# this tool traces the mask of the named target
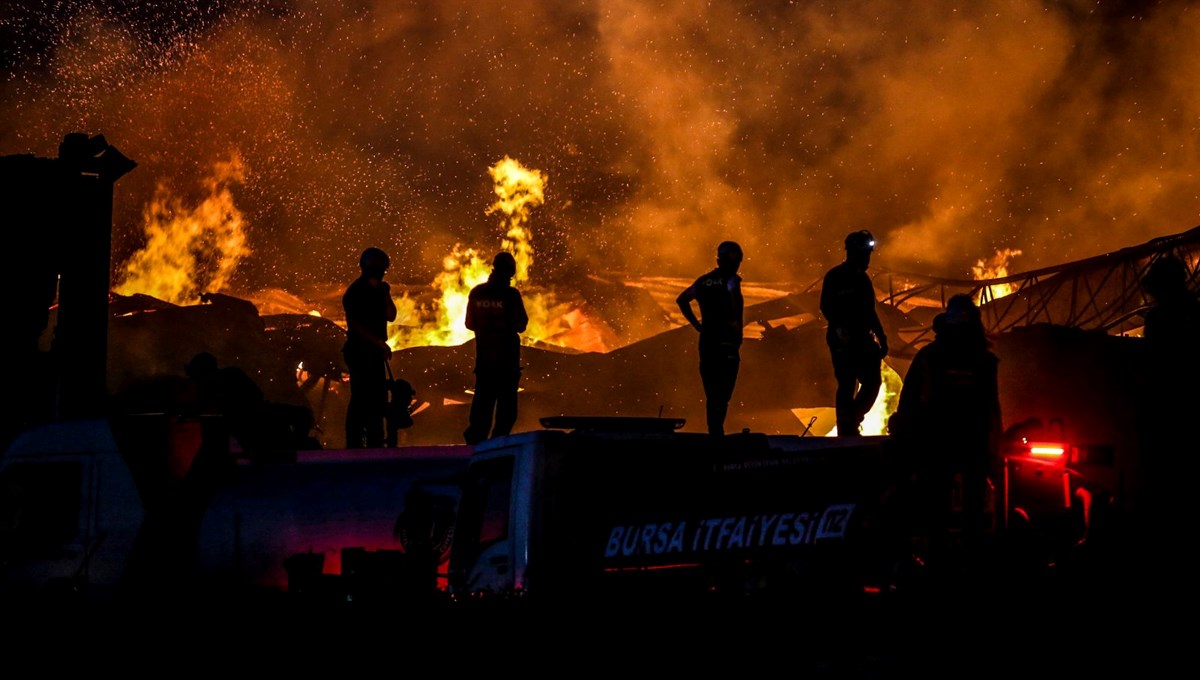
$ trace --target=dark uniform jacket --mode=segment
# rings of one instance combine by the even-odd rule
[[[518,368],[520,357],[520,334],[526,330],[528,318],[520,292],[505,280],[489,280],[474,287],[469,294],[465,320],[466,327],[475,332],[476,346],[476,358],[475,369]]]
[[[884,332],[876,310],[876,299],[874,287],[867,273],[846,261],[829,270],[823,281],[820,303],[820,308],[828,323],[827,341],[831,347],[858,348],[884,338]]]
[[[903,428],[900,434],[924,451],[932,463],[941,466],[991,467],[998,449],[1001,425],[998,383],[998,357],[989,350],[974,343],[961,343],[942,332],[937,339],[917,352],[905,377],[894,418]]]
[[[387,314],[389,291],[387,287],[372,288],[366,277],[360,277],[350,284],[343,296],[342,302],[348,329],[345,351],[356,356],[367,356],[372,357],[376,354],[383,360],[383,352],[381,348],[353,332],[353,324],[357,323],[374,337],[384,340],[387,338]]]
[[[735,349],[742,345],[743,331],[742,309],[738,306],[734,293],[740,286],[741,278],[736,274],[725,273],[718,267],[696,279],[692,285],[702,321],[700,340],[701,350],[722,348]]]

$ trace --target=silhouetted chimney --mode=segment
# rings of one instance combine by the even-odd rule
[[[25,389],[51,388],[50,418],[67,419],[105,415],[107,407],[107,360],[108,298],[111,279],[111,250],[113,183],[137,165],[109,144],[102,135],[66,134],[54,160],[23,154],[0,158],[0,192],[4,237],[10,245],[3,282],[5,294],[15,299],[13,331],[3,340],[4,359],[12,361]],[[48,366],[38,345],[57,294],[58,309]],[[38,400],[31,395],[16,421],[40,419],[29,411]]]
[[[59,225],[63,267],[60,274],[57,326],[52,347],[60,373],[57,414],[64,419],[106,415],[108,306],[111,281],[111,248],[113,189],[114,182],[137,166],[107,142],[102,135],[90,137],[82,133],[70,133],[60,145],[58,158],[63,182],[61,193],[63,213]]]

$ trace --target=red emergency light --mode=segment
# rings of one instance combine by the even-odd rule
[[[1048,460],[1062,460],[1068,449],[1067,445],[1059,442],[1025,442],[1024,447],[1030,456],[1037,458]]]
[[[1006,525],[1015,515],[1029,521],[1031,507],[1042,511],[1055,508],[1070,508],[1072,496],[1069,465],[1074,454],[1072,445],[1057,441],[1032,441],[1022,438],[1012,444],[1004,461],[1003,483],[1003,517]],[[1014,498],[1014,486],[1019,487],[1018,498]]]

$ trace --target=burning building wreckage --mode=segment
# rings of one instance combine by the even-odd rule
[[[31,372],[55,355],[76,357],[56,365],[60,406],[88,398],[122,412],[171,413],[188,397],[185,365],[203,351],[250,374],[269,401],[312,411],[311,446],[340,449],[349,388],[341,349],[345,331],[340,316],[340,287],[306,300],[278,288],[241,296],[222,290],[242,244],[238,213],[228,205],[183,215],[163,209],[159,223],[147,227],[147,246],[114,274],[115,286],[102,279],[111,217],[111,184],[134,165],[100,137],[72,134],[65,142],[57,163],[28,156],[6,157],[6,185],[19,209],[10,228],[40,235],[47,250],[55,249],[53,229],[28,229],[28,225],[79,223],[58,261],[11,268],[9,290],[27,290],[29,281],[46,283],[24,298],[22,332],[11,349],[24,385],[38,383]],[[944,279],[873,268],[882,318],[893,348],[884,363],[885,385],[862,433],[884,434],[914,351],[931,338],[932,319],[952,293],[968,292],[980,303],[1000,362],[1001,409],[1007,426],[1036,421],[1055,424],[1077,443],[1103,445],[1119,460],[1137,455],[1131,424],[1139,378],[1130,359],[1145,303],[1138,284],[1152,259],[1168,251],[1184,256],[1195,284],[1200,235],[1196,229],[1108,254],[1021,274],[979,269],[977,279]],[[696,366],[695,337],[678,313],[673,300],[688,280],[595,273],[548,285],[533,281],[530,211],[544,200],[542,174],[506,157],[490,169],[497,199],[488,211],[498,215],[504,232],[500,247],[518,257],[516,284],[525,295],[532,322],[525,336],[518,431],[538,429],[544,417],[567,415],[682,418],[688,429],[702,428],[705,406]],[[834,382],[818,308],[819,282],[764,285],[744,284],[747,301],[744,353],[728,422],[735,431],[832,435]],[[471,400],[473,340],[461,322],[467,291],[486,278],[491,253],[459,246],[444,259],[444,270],[431,285],[392,287],[401,316],[391,328],[392,373],[409,381],[416,391],[412,426],[401,432],[401,445],[460,444]],[[55,174],[71,163],[98,166],[82,175],[101,184],[95,215],[60,214],[53,205],[78,188]],[[94,371],[99,364],[106,374],[90,381],[92,393],[63,393],[61,386],[80,382],[64,373]],[[195,253],[205,240],[219,245],[206,262]],[[89,325],[107,334],[79,333]]]
[[[17,207],[7,228],[42,239],[36,249],[59,257],[28,258],[5,270],[7,289],[22,291],[12,332],[4,338],[15,384],[27,392],[5,420],[5,443],[47,420],[113,419],[112,436],[157,477],[178,462],[191,474],[212,431],[201,426],[162,432],[193,415],[195,392],[186,367],[202,352],[247,373],[271,404],[311,414],[311,428],[287,450],[244,450],[242,471],[323,469],[305,453],[360,460],[403,451],[341,452],[348,393],[339,287],[304,299],[278,288],[240,296],[221,284],[228,272],[218,258],[201,285],[196,241],[240,248],[236,212],[226,209],[179,214],[149,230],[146,248],[111,276],[108,257],[113,183],[135,165],[102,137],[67,136],[57,160],[14,155],[0,159],[6,202]],[[1071,444],[1070,467],[1055,467],[1064,482],[1027,459],[1004,467],[1004,519],[1009,522],[1009,474],[1039,478],[1029,499],[1048,504],[1033,511],[1053,523],[1082,509],[1085,534],[1094,524],[1088,514],[1138,500],[1140,440],[1134,422],[1145,383],[1140,367],[1144,273],[1164,253],[1181,257],[1196,288],[1199,228],[1102,255],[1020,274],[981,270],[977,279],[946,279],[875,268],[872,273],[891,350],[884,362],[884,389],[864,425],[863,435],[885,434],[909,364],[932,334],[933,321],[951,295],[966,292],[978,301],[999,359],[1001,412],[1010,430]],[[540,175],[507,158],[492,168],[505,250],[514,254],[531,321],[524,339],[519,418],[512,438],[527,455],[554,424],[580,415],[683,422],[683,440],[704,431],[704,399],[696,364],[696,335],[677,313],[675,297],[688,280],[600,273],[548,284],[530,279],[529,208],[542,201]],[[858,493],[874,488],[878,475],[877,438],[818,439],[834,433],[832,372],[816,283],[743,283],[747,301],[742,362],[727,424],[755,441],[774,436],[810,444],[866,442],[859,455],[786,455],[792,463],[805,459],[825,473],[787,477],[742,490],[753,508],[763,487],[777,489],[790,509],[800,480],[810,486],[800,496],[821,497],[826,472]],[[416,388],[416,405],[398,443],[412,452],[442,449],[447,470],[475,457],[462,442],[471,399],[474,341],[461,322],[468,290],[488,275],[488,252],[455,248],[433,285],[392,286],[400,317],[391,328],[391,372]],[[332,493],[307,511],[330,514],[303,530],[330,530],[317,554],[311,544],[263,542],[249,546],[272,558],[266,577],[274,587],[306,592],[292,558],[322,558],[320,575],[354,576],[354,555],[394,556],[397,491],[373,476],[384,512],[363,525],[365,533],[339,533],[350,502]],[[721,513],[703,525],[682,516],[666,524],[653,511],[646,522],[620,519],[601,533],[611,559],[642,558],[638,548],[692,546],[718,556],[728,548],[768,549],[746,536],[786,543],[777,515],[758,510]],[[833,532],[850,512],[844,500],[798,510],[791,530]],[[594,443],[573,458],[630,461],[659,445],[652,435],[620,452]],[[199,536],[229,545],[222,521],[242,517],[219,503]],[[738,461],[729,477],[770,475],[771,460]],[[177,497],[152,484],[147,507],[170,513]],[[577,479],[589,490],[599,470],[624,478],[629,468],[600,466]],[[689,454],[656,471],[669,479],[698,459]],[[672,533],[670,543],[650,543],[648,537],[659,530]],[[750,527],[722,538],[716,524]],[[438,579],[463,571],[441,561]],[[1072,546],[1080,530],[1074,525],[1062,534]],[[336,485],[342,493],[356,494],[366,486]],[[587,515],[602,503],[579,502]],[[277,466],[275,453],[298,465]],[[655,492],[646,500],[652,510],[661,500]],[[1047,559],[1063,556],[1056,541]],[[223,552],[198,551],[220,562]],[[469,540],[458,555],[472,556]]]

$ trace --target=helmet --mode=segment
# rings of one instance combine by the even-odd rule
[[[387,270],[390,264],[390,260],[387,254],[382,250],[376,247],[369,247],[363,251],[360,257],[360,268],[364,271],[369,271],[380,274],[380,275]]]
[[[216,357],[209,352],[204,352],[196,353],[185,366],[185,372],[189,377],[200,378],[215,373],[218,368],[218,363]]]
[[[510,253],[506,251],[501,251],[493,258],[493,272],[498,274],[505,275],[510,278],[516,274],[516,262],[514,256]]]
[[[1187,279],[1188,275],[1186,267],[1182,260],[1171,255],[1165,255],[1153,261],[1142,280],[1143,285],[1150,294],[1157,297],[1164,294],[1169,295],[1173,292],[1187,290]]]
[[[743,252],[739,244],[733,241],[725,241],[720,243],[717,249],[717,256],[719,260],[730,260],[740,262],[743,258]]]
[[[966,322],[971,322],[980,317],[980,312],[971,296],[967,294],[960,293],[952,296],[947,303],[943,321],[950,324],[958,324]]]
[[[845,239],[845,249],[848,251],[873,251],[875,244],[874,236],[868,231],[864,229],[850,233]]]

